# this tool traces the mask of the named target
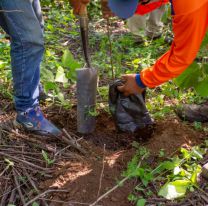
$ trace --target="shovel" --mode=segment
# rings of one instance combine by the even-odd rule
[[[96,103],[97,81],[98,77],[97,72],[97,70],[91,67],[90,57],[89,53],[88,32],[88,18],[86,6],[81,13],[79,19],[80,17],[80,29],[83,51],[84,57],[86,64],[85,68],[81,68],[76,70],[77,76],[77,125],[77,131],[82,134],[88,134],[93,132],[95,128],[96,123],[96,119],[94,114],[95,110]]]

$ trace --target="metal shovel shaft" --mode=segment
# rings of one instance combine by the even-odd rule
[[[80,16],[80,30],[82,43],[83,51],[84,56],[86,64],[87,64],[87,68],[91,68],[91,66],[89,54],[89,48],[88,31],[88,18],[87,14],[85,14]]]
[[[87,13],[85,13],[80,16],[80,29],[83,51],[84,56],[86,63],[86,68],[77,69],[77,98],[78,102],[77,107],[77,129],[79,133],[86,134],[92,133],[94,131],[96,123],[96,119],[94,113],[96,105],[97,80],[97,70],[91,67],[89,51],[88,30],[88,20]]]

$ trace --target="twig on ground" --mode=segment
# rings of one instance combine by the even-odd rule
[[[11,193],[9,200],[8,205],[10,204],[14,204],[15,199],[16,195],[16,190],[13,190]]]
[[[130,177],[129,175],[123,179],[116,185],[105,193],[99,197],[96,201],[89,205],[90,206],[94,206],[100,201],[111,193],[115,190],[121,186],[119,185],[123,185]],[[140,161],[137,166],[138,169],[140,167],[142,162],[146,156],[147,154],[145,153],[142,157]]]
[[[36,139],[28,138],[28,136],[21,134],[16,131],[12,129],[11,131],[4,131],[7,132],[9,134],[12,132],[14,134],[18,137],[20,137],[20,138],[25,140],[29,142],[27,142],[28,145],[30,141],[31,143],[35,144],[35,146],[40,148],[41,149],[51,152],[54,152],[55,154],[56,150],[56,149],[51,146],[52,145],[45,144],[42,142]]]
[[[25,168],[23,166],[23,170],[30,183],[36,191],[38,195],[39,193],[40,195],[40,192],[37,187],[36,185],[30,176]],[[43,201],[43,205],[45,206],[49,206],[48,205],[45,200],[41,200]]]
[[[7,194],[3,196],[1,200],[0,205],[6,205],[6,200],[9,195],[10,194]]]
[[[205,201],[206,205],[208,205],[208,198],[204,195],[200,195],[203,200]]]
[[[13,175],[14,181],[18,191],[21,201],[23,205],[25,204],[25,200],[21,190],[21,185],[20,187],[19,182],[17,178],[17,175],[14,168],[13,168],[12,172],[13,170]]]
[[[63,128],[63,131],[70,140],[76,143],[77,143],[76,140],[77,139],[75,139],[66,131],[67,130]]]
[[[9,157],[10,158],[16,161],[21,162],[28,165],[38,169],[41,170],[43,170],[45,172],[51,172],[46,168],[44,168],[37,165],[35,165],[32,163],[21,159],[10,155],[2,152],[0,152],[0,155]]]
[[[99,181],[99,186],[98,190],[97,197],[99,197],[101,188],[102,188],[102,180],[104,172],[105,162],[105,150],[106,146],[104,143],[103,154],[103,160],[102,164],[103,162],[102,167],[100,178]]]
[[[56,203],[60,203],[67,204],[69,206],[69,204],[72,204],[74,206],[75,204],[78,205],[85,205],[89,206],[89,203],[84,203],[72,201],[67,201],[57,200],[53,200],[45,198],[38,198],[41,200],[45,200]],[[95,205],[98,206],[103,206],[101,205]]]
[[[75,143],[73,142],[75,141],[70,140],[64,136],[61,137],[61,138],[65,143],[70,144],[70,145],[81,153],[85,155],[87,154],[85,150]],[[63,129],[63,131],[67,136],[67,131]]]
[[[50,189],[38,195],[34,198],[29,201],[22,206],[28,206],[35,201],[39,199],[43,196],[44,196],[49,193],[54,192],[69,192],[66,190],[56,190]]]
[[[5,195],[3,195],[1,200],[0,205],[7,205],[5,203],[7,198],[9,195],[9,193],[7,193],[11,190],[11,186],[10,185],[7,189],[7,185],[6,183],[5,193],[4,191]]]

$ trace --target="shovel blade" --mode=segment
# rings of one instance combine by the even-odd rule
[[[97,70],[92,68],[82,68],[76,70],[77,74],[77,102],[78,100],[77,107],[77,131],[82,134],[87,134],[91,133],[95,130],[96,122],[95,112],[96,106],[96,99],[97,85],[97,81],[98,77]]]

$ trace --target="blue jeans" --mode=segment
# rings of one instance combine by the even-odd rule
[[[14,98],[16,110],[19,112],[24,111],[37,105],[38,105],[39,88],[38,87],[40,79],[40,63],[41,63],[44,51],[43,24],[40,4],[39,0],[0,0],[0,10],[4,10],[4,12],[0,12],[0,25],[11,38],[11,59],[14,93]]]

